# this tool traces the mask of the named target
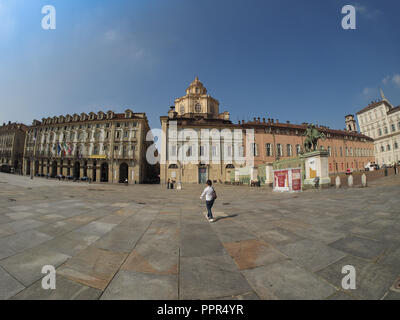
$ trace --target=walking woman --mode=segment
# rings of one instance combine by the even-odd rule
[[[213,222],[215,221],[213,217],[213,215],[211,209],[217,196],[215,191],[213,187],[212,186],[212,181],[208,179],[206,183],[207,185],[200,197],[200,199],[203,199],[204,195],[206,196],[206,205],[208,212],[208,216],[209,222]]]

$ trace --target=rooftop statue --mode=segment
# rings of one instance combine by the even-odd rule
[[[304,142],[304,148],[306,152],[315,151],[317,150],[317,146],[319,138],[320,139],[325,140],[326,138],[325,134],[319,132],[314,124],[308,124],[307,128],[303,136],[307,136]]]

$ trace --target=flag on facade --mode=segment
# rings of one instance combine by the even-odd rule
[[[61,147],[59,143],[57,143],[57,154],[60,154],[61,150]]]

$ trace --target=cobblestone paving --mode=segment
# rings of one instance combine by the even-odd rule
[[[385,177],[369,183],[369,188],[333,189],[292,194],[273,193],[267,188],[254,188],[217,185],[218,198],[214,210],[217,221],[211,224],[206,221],[204,203],[198,199],[203,187],[196,185],[185,185],[183,190],[169,190],[159,185],[136,185],[132,186],[65,182],[4,174],[0,174],[0,299],[342,299],[400,299],[400,176]],[[52,265],[57,269],[56,290],[43,290],[41,284],[43,265]],[[343,265],[353,265],[356,269],[356,290],[343,290],[341,286]]]

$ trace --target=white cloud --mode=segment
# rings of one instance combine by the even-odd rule
[[[395,74],[392,78],[392,82],[398,87],[400,88],[400,74]]]
[[[391,78],[388,74],[387,77],[386,75],[382,81],[382,83],[386,85],[390,80]]]
[[[366,18],[369,19],[374,19],[380,16],[382,13],[383,12],[378,9],[369,8],[363,4],[356,3],[354,6],[356,10],[356,13],[360,14],[361,16]]]
[[[370,97],[374,90],[370,88],[367,87],[363,89],[363,95],[367,97]]]
[[[400,88],[400,74],[394,74],[393,76],[389,75],[385,76],[382,81],[383,84],[386,85],[390,83],[392,83],[398,87]]]

